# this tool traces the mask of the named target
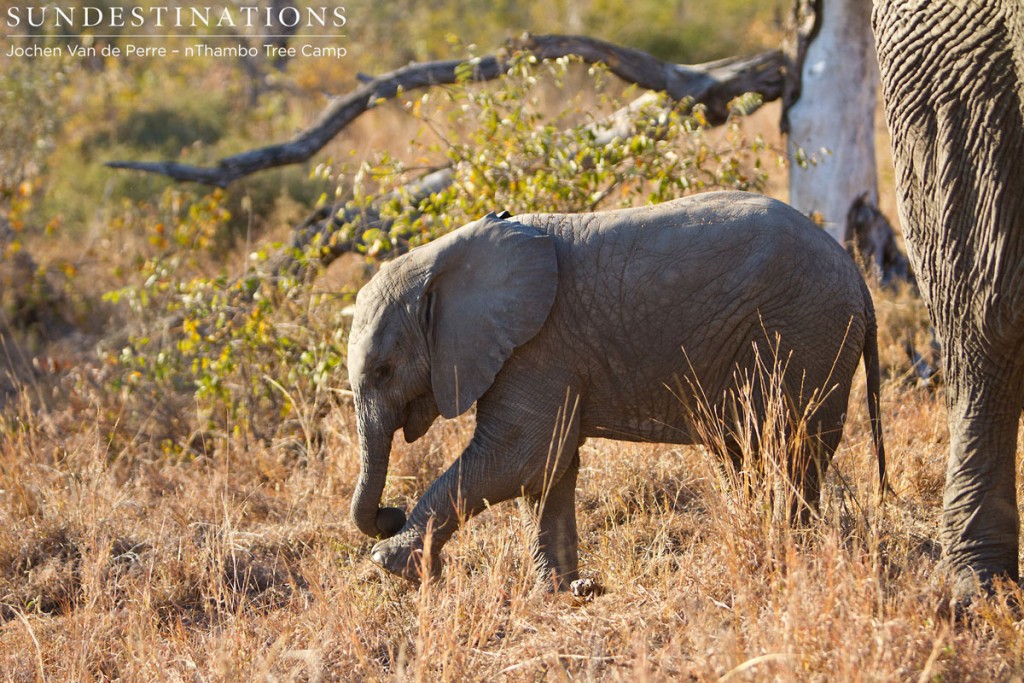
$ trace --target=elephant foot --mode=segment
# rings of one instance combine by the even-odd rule
[[[996,590],[994,583],[983,584],[974,579],[963,577],[953,583],[935,608],[935,618],[942,622],[948,621],[960,624],[974,624],[979,618],[983,624],[991,618],[985,615],[994,606],[1005,605],[1014,621],[1019,622],[1024,620],[1024,605],[1012,590],[1006,591]],[[988,603],[988,599],[1002,596],[996,603]]]
[[[999,586],[1004,582],[1020,582],[1014,571],[993,571],[988,568],[979,568],[966,564],[955,563],[947,557],[944,563],[945,569],[948,573],[950,590],[948,604],[941,606],[938,612],[940,616],[958,619],[968,619],[974,612],[973,608],[977,603],[1000,593]],[[1019,613],[1022,606],[1015,603],[1010,606]]]
[[[579,574],[576,566],[556,568],[543,557],[535,558],[538,574],[538,585],[544,588],[549,592],[554,593],[566,592],[571,590],[571,586],[579,580]]]
[[[996,583],[1003,581],[1019,582],[1020,578],[1017,566],[1017,550],[1015,546],[994,560],[987,557],[983,558],[968,555],[948,553],[944,559],[943,563],[952,580],[955,598],[985,595],[990,595],[994,592]]]
[[[980,575],[970,568],[964,567],[952,571],[952,603],[959,609],[969,607],[972,602],[979,597],[990,594],[992,589],[991,577]]]
[[[939,599],[934,611],[936,619],[942,622],[950,622],[965,623],[971,621],[978,599],[986,595],[973,572],[966,572],[962,574],[951,572],[948,577],[948,582],[939,593]]]
[[[391,573],[419,585],[425,577],[436,578],[440,575],[441,562],[437,552],[426,552],[423,539],[419,534],[404,533],[376,543],[371,552],[371,561]]]

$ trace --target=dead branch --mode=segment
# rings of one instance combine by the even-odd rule
[[[179,181],[192,181],[212,186],[225,187],[236,180],[262,170],[306,161],[324,147],[343,129],[368,110],[404,91],[457,82],[466,76],[465,69],[470,68],[469,77],[475,81],[494,80],[505,73],[508,61],[502,56],[489,56],[469,61],[454,60],[412,64],[368,81],[347,95],[332,100],[312,125],[288,141],[251,150],[224,158],[212,166],[204,167],[169,161],[156,162],[112,161],[105,164],[113,168],[137,170],[165,175]],[[527,36],[509,47],[527,51],[542,59],[576,56],[588,63],[602,63],[623,80],[666,93],[675,100],[690,98],[705,105],[707,120],[713,124],[724,122],[729,114],[729,100],[747,92],[760,92],[764,101],[779,99],[783,86],[783,55],[775,50],[744,59],[732,58],[702,65],[686,66],[663,62],[644,52],[583,36]]]
[[[274,280],[285,275],[304,277],[306,269],[315,264],[297,258],[297,254],[307,254],[311,245],[320,245],[319,258],[315,265],[326,267],[343,254],[353,252],[364,246],[362,236],[367,231],[373,229],[388,231],[393,222],[380,216],[379,208],[400,196],[405,198],[414,206],[449,186],[452,182],[453,172],[451,168],[442,168],[380,198],[368,207],[360,208],[339,204],[325,206],[313,213],[293,229],[289,248],[284,249],[270,259],[260,275]],[[409,247],[400,238],[391,251],[392,257],[404,253]],[[358,224],[358,230],[351,229]]]
[[[204,167],[172,162],[145,162],[113,161],[105,164],[111,168],[133,169],[165,175],[180,181],[194,181],[202,184],[224,187],[236,180],[261,170],[302,162],[310,158],[356,118],[382,101],[396,97],[402,91],[429,86],[456,82],[457,73],[461,74],[462,61],[452,60],[410,65],[375,79],[342,97],[336,98],[325,108],[311,126],[287,142],[266,146],[221,159],[215,166]],[[497,58],[490,57],[473,62],[472,79],[481,81],[494,79],[503,72]]]
[[[663,92],[676,101],[688,98],[705,106],[705,115],[710,125],[719,125],[727,120],[730,113],[730,102],[737,97],[749,92],[759,93],[765,102],[781,98],[784,81],[782,52],[776,50],[763,52],[748,58],[733,57],[697,65],[682,65],[663,62],[645,52],[584,36],[543,35],[524,37],[519,46],[541,59],[552,59],[569,55],[578,57],[587,63],[604,63],[618,78],[650,90]]]
[[[746,92],[760,92],[765,101],[781,98],[783,82],[783,58],[779,51],[766,52],[746,59],[731,58],[695,67],[667,64],[639,51],[580,36],[526,36],[520,46],[544,60],[572,53],[588,63],[603,63],[624,80],[666,92],[674,100],[690,98],[706,107],[705,116],[709,123],[716,125],[723,123],[729,115],[729,102]],[[381,217],[377,208],[399,196],[408,197],[412,206],[451,185],[453,174],[452,168],[444,168],[426,175],[382,198],[368,208],[356,209],[340,204],[324,207],[312,214],[293,230],[290,247],[277,254],[266,266],[261,275],[273,279],[286,275],[302,277],[313,263],[295,258],[298,253],[307,253],[310,245],[320,245],[318,265],[325,268],[339,257],[363,247],[362,234],[371,229],[388,230],[392,222]],[[636,113],[654,101],[653,93],[646,93],[615,113],[595,128],[596,144],[609,144],[614,138],[628,135],[635,124]],[[388,256],[400,255],[408,248],[400,238]]]

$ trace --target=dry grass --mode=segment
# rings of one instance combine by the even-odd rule
[[[214,681],[533,680],[822,680],[1019,680],[1024,677],[1024,630],[1008,602],[1024,603],[1020,588],[1010,587],[978,605],[971,619],[957,624],[939,612],[949,593],[938,570],[937,536],[947,439],[941,391],[908,382],[905,341],[927,348],[926,315],[910,293],[876,292],[884,373],[883,408],[890,477],[896,493],[880,509],[862,376],[855,382],[845,437],[828,474],[821,517],[808,529],[792,529],[778,520],[766,489],[732,485],[705,449],[591,440],[584,447],[577,495],[581,569],[603,589],[591,599],[549,594],[536,586],[526,514],[511,503],[499,505],[469,522],[446,548],[442,581],[419,589],[382,573],[368,562],[371,543],[346,518],[358,468],[352,408],[342,402],[321,419],[317,407],[299,405],[294,431],[259,443],[227,430],[220,436],[197,435],[191,455],[163,456],[110,437],[108,421],[93,418],[117,403],[117,396],[77,394],[59,377],[28,384],[0,413],[0,681],[161,680]],[[415,445],[396,438],[385,502],[409,507],[458,452],[472,434],[472,418],[438,423]],[[373,149],[401,123],[374,128]],[[346,278],[335,269],[321,286],[332,292]],[[768,106],[756,116],[774,129],[778,109]],[[10,364],[32,363],[0,344]],[[768,193],[784,195],[781,178],[773,178]],[[881,199],[892,215],[891,189]]]
[[[370,544],[345,517],[358,466],[351,406],[339,405],[323,420],[303,419],[307,433],[258,445],[223,436],[204,443],[202,457],[147,459],[127,449],[114,450],[85,407],[75,414],[34,413],[27,402],[9,407],[0,434],[0,676],[15,681],[148,680],[986,680],[1014,680],[1024,676],[1024,635],[1008,600],[1024,601],[1019,588],[1011,587],[979,604],[972,619],[955,624],[936,610],[949,597],[937,568],[936,534],[947,438],[943,408],[934,391],[894,378],[885,385],[883,411],[895,498],[878,508],[862,378],[854,387],[846,436],[829,473],[821,518],[808,529],[791,529],[773,518],[768,494],[728,485],[705,449],[590,441],[583,449],[578,499],[582,571],[604,590],[590,599],[548,594],[536,587],[525,514],[507,503],[476,517],[448,546],[443,581],[419,589],[382,574],[367,561]],[[416,445],[396,440],[386,502],[408,505],[458,452],[472,432],[472,419],[439,423]],[[880,317],[891,325],[918,316],[904,295],[878,294]],[[883,332],[887,364],[898,367],[899,333]]]

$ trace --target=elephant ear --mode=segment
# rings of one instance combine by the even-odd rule
[[[503,220],[493,213],[442,238],[435,243],[439,250],[430,265],[421,306],[421,319],[425,328],[430,355],[432,389],[439,412],[448,419],[462,414],[488,390],[497,374],[515,349],[528,341],[538,333],[550,313],[557,290],[557,259],[552,239],[535,229],[513,221]]]

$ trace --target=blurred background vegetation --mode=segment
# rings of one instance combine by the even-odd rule
[[[155,178],[109,171],[102,165],[105,160],[178,158],[199,164],[271,140],[282,139],[308,124],[329,96],[343,94],[356,85],[356,74],[380,74],[410,62],[466,56],[466,44],[481,53],[493,53],[506,39],[524,33],[581,33],[645,50],[664,60],[691,64],[779,45],[787,0],[675,0],[671,2],[612,0],[529,2],[462,0],[348,2],[344,44],[350,53],[343,59],[296,58],[279,69],[260,61],[185,56],[78,59],[32,59],[0,57],[0,96],[4,112],[12,112],[0,133],[0,186],[6,211],[16,210],[16,219],[30,228],[57,223],[77,237],[121,200],[144,201],[158,196],[170,183]],[[270,172],[243,188],[265,209],[277,199],[273,187],[306,204],[312,190],[303,191],[305,169],[298,169],[285,179]],[[105,41],[84,35],[75,42],[100,46]],[[140,1],[139,6],[190,4]],[[68,40],[39,38],[40,42],[59,45]],[[129,39],[121,38],[106,42],[125,44]],[[353,147],[350,140],[336,149]]]
[[[777,45],[782,22],[792,3],[782,0],[668,0],[660,2],[653,0],[552,0],[548,2],[521,2],[510,0],[452,2],[443,0],[398,0],[386,3],[373,3],[373,8],[351,7],[353,33],[358,31],[370,39],[364,45],[381,45],[400,62],[437,58],[444,49],[443,36],[453,34],[482,46],[496,45],[517,32],[583,34],[642,49],[663,60],[684,63],[702,62]]]
[[[6,57],[10,44],[168,44],[121,37],[39,35],[5,40],[0,60],[0,240],[0,335],[7,350],[7,375],[46,377],[54,386],[36,393],[37,407],[59,405],[79,395],[115,433],[163,451],[186,452],[197,433],[276,430],[296,408],[285,396],[308,395],[314,407],[328,402],[343,380],[346,302],[397,238],[420,242],[497,207],[516,211],[585,210],[662,200],[709,187],[763,188],[772,164],[764,164],[765,142],[733,125],[707,136],[698,113],[683,106],[659,122],[656,136],[641,126],[633,137],[598,149],[590,133],[592,124],[638,94],[598,68],[520,61],[515,75],[484,87],[466,83],[408,94],[365,114],[307,163],[258,173],[221,190],[105,167],[106,160],[173,160],[200,165],[271,142],[284,141],[310,124],[332,96],[343,95],[358,85],[360,74],[378,75],[412,62],[492,54],[521,33],[581,33],[649,51],[665,61],[696,63],[779,46],[789,0],[611,0],[523,2],[499,0],[347,2],[343,59],[298,57],[286,61],[186,56],[95,58]],[[367,205],[434,167],[455,167],[453,187],[427,202],[412,205],[400,196],[383,208],[396,220],[391,234],[370,234],[368,251],[316,281],[260,280],[259,269],[287,242],[291,230],[315,209],[339,201]],[[261,45],[261,39],[239,35],[237,44]],[[138,0],[137,6],[195,3]],[[196,36],[172,39],[188,46]],[[581,160],[599,162],[582,172]]]
[[[489,211],[586,210],[658,201],[714,187],[744,188],[785,197],[788,170],[779,151],[779,108],[741,97],[728,124],[708,130],[699,109],[657,101],[635,114],[634,131],[607,145],[596,143],[593,125],[642,93],[605,72],[566,60],[541,64],[520,56],[506,78],[485,84],[461,83],[403,94],[368,111],[307,163],[254,174],[222,190],[104,166],[110,160],[174,160],[197,165],[294,136],[313,122],[331,98],[409,62],[492,54],[521,33],[583,33],[647,51],[666,61],[695,63],[779,47],[792,0],[335,0],[346,7],[345,59],[242,60],[222,57],[8,58],[9,37],[0,35],[0,626],[0,671],[13,680],[136,680],[173,675],[210,680],[291,679],[317,677],[321,659],[326,678],[545,678],[723,678],[770,675],[845,680],[919,677],[998,680],[1023,669],[1017,609],[954,632],[934,616],[938,521],[948,437],[942,401],[910,371],[905,346],[929,347],[927,315],[911,289],[875,290],[892,480],[900,495],[875,513],[866,482],[874,482],[863,383],[855,385],[845,443],[831,470],[826,520],[810,534],[780,534],[771,519],[771,487],[726,487],[704,451],[606,441],[589,445],[579,507],[584,554],[609,593],[591,604],[556,600],[531,589],[527,518],[508,505],[481,516],[449,551],[448,587],[439,592],[410,590],[366,572],[371,542],[343,520],[359,466],[345,359],[351,299],[397,244],[414,245]],[[440,422],[416,445],[396,440],[388,494],[395,505],[411,504],[472,433],[472,418]],[[390,221],[382,230],[346,223],[339,239],[361,238],[365,248],[320,268],[320,243],[299,254],[290,248],[293,230],[310,216],[371,206]],[[451,168],[452,185],[421,202],[400,189],[429,170]],[[241,4],[241,0],[61,0],[64,6]],[[128,44],[132,39],[39,35],[16,44]],[[271,274],[281,254],[313,267]]]

